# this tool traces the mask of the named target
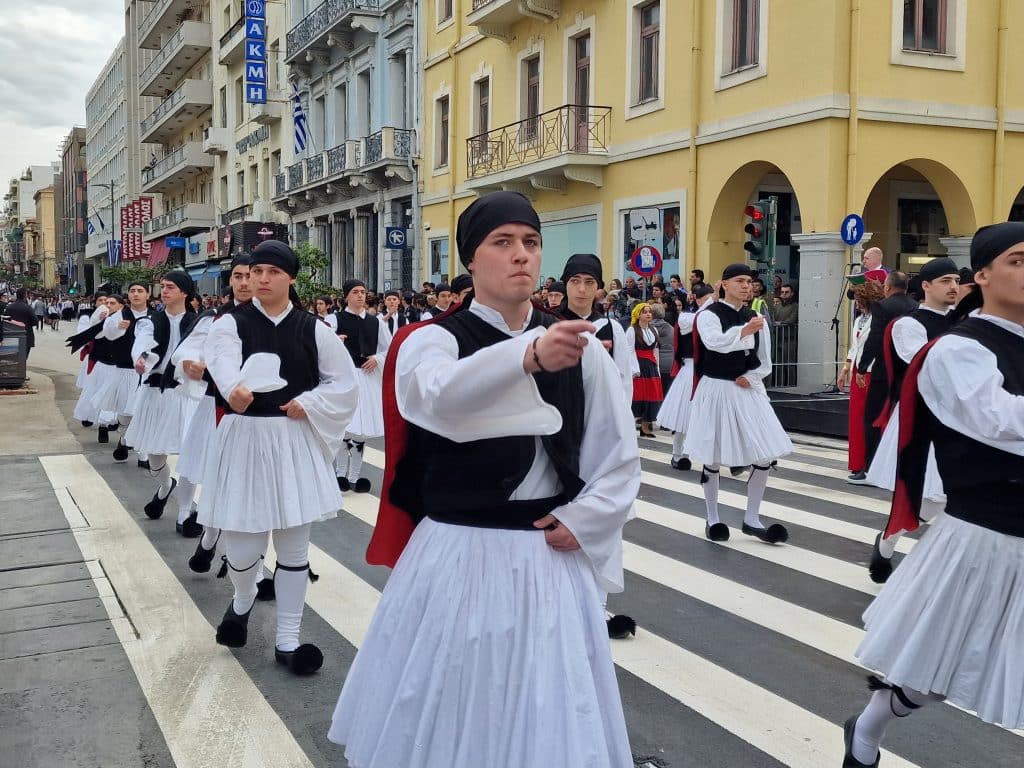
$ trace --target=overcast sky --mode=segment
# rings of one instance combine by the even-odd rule
[[[124,32],[124,0],[0,0],[0,160],[0,190],[6,195],[8,178],[19,175],[28,165],[46,164],[59,159],[58,147],[73,125],[85,126],[85,95]]]

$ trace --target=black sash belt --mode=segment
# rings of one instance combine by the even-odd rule
[[[499,507],[482,510],[467,510],[435,509],[427,510],[426,516],[437,522],[470,527],[513,530],[535,530],[533,524],[567,502],[563,495],[548,498],[516,501],[509,501]]]

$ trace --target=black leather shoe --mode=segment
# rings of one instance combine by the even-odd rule
[[[880,551],[880,541],[883,534],[879,531],[874,542],[869,567],[869,573],[871,580],[875,583],[885,583],[891,575],[894,569],[892,564],[891,559],[884,557]]]
[[[202,573],[206,573],[210,571],[212,562],[216,551],[216,546],[208,550],[202,547],[202,543],[200,540],[194,553],[188,562],[189,567],[193,572]]]
[[[842,768],[878,768],[880,760],[880,754],[873,763],[869,764],[862,763],[855,758],[852,753],[852,743],[857,720],[860,715],[854,715],[844,723],[844,735],[845,753]]]
[[[137,462],[137,467],[143,469],[150,470],[150,465],[148,460],[143,460],[139,459]]]
[[[607,626],[609,638],[622,640],[636,635],[636,623],[634,619],[626,615],[615,615],[607,620]]]
[[[359,478],[354,485],[355,492],[360,493],[368,493],[371,489],[371,483],[369,479],[365,478]]]
[[[201,536],[203,532],[203,526],[197,522],[197,511],[193,510],[185,521],[181,523],[176,523],[176,532],[186,538],[196,538]]]
[[[275,658],[276,662],[284,665],[293,673],[300,676],[311,675],[320,669],[324,660],[321,650],[313,644],[302,644],[293,651],[281,651],[275,647]]]
[[[245,646],[247,641],[247,623],[252,609],[241,615],[235,614],[232,602],[217,628],[216,635],[216,642],[221,645],[237,648]]]
[[[109,443],[109,435],[107,427],[98,427],[98,443],[105,444]]]
[[[119,463],[126,462],[129,456],[129,448],[120,441],[112,453],[114,461]]]
[[[86,428],[93,426],[93,422],[91,421],[85,420],[81,420],[81,425]]]
[[[351,490],[351,485],[346,477],[338,477],[337,480],[339,488],[342,492],[346,492]]]
[[[681,459],[671,459],[671,464],[672,468],[682,471],[688,471],[692,468],[692,464],[690,458],[683,458]]]
[[[706,523],[705,532],[705,537],[712,541],[719,542],[730,540],[730,532],[728,526],[723,523],[719,522],[709,526]]]
[[[782,543],[788,540],[788,531],[783,525],[776,523],[772,524],[766,528],[755,528],[744,523],[741,529],[744,534],[750,535],[770,544]]]
[[[170,491],[162,500],[159,496],[159,489],[154,495],[150,501],[145,505],[144,510],[145,514],[151,519],[159,519],[162,515],[168,500],[173,493],[177,484],[177,480],[172,477],[172,483]]]
[[[273,578],[262,578],[257,584],[257,600],[264,601],[276,600],[276,590],[275,583]]]

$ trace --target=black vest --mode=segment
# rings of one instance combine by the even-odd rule
[[[253,304],[248,303],[240,306],[232,313],[242,345],[242,363],[255,353],[273,353],[281,358],[280,376],[288,383],[282,389],[266,393],[253,393],[254,400],[242,415],[257,417],[283,417],[287,415],[279,409],[295,397],[316,387],[320,380],[315,332],[318,319],[306,312],[293,308],[277,326]]]
[[[154,327],[154,335],[157,345],[151,352],[163,360],[165,356],[169,356],[173,351],[169,349],[171,326],[166,310],[152,313],[149,317]],[[159,388],[163,391],[176,388],[178,383],[174,376],[175,366],[168,361],[162,373],[153,372],[146,378],[145,382],[148,386]],[[187,309],[180,321],[178,343],[184,340],[193,327],[196,314],[192,309]]]
[[[759,367],[758,349],[760,342],[760,334],[754,334],[754,346],[751,350],[722,353],[710,350],[699,340],[699,355],[697,355],[696,372],[697,376],[732,381]],[[736,311],[723,301],[716,301],[706,306],[702,311],[713,313],[720,321],[723,331],[745,324],[757,314],[745,306]]]
[[[611,345],[607,350],[610,355],[614,355],[614,332],[611,324],[615,320],[609,319],[597,329],[595,336],[600,342],[608,341]],[[560,314],[563,319],[570,320],[586,320],[595,324],[600,320],[605,319],[601,314],[595,311],[585,318],[579,316],[566,307]]]
[[[377,353],[379,334],[379,319],[375,316],[368,313],[363,317],[347,311],[343,310],[336,313],[337,325],[337,334],[345,336],[344,343],[351,357],[356,368],[360,368],[366,361],[370,357]]]
[[[962,434],[942,424],[928,413],[937,466],[947,497],[946,511],[949,515],[1002,533],[1024,538],[1024,457],[994,448]],[[969,317],[956,326],[949,334],[974,340],[993,353],[1003,380],[1003,389],[1015,396],[1024,395],[1024,338],[987,320]]]
[[[125,307],[121,313],[122,319],[129,321],[130,325],[123,335],[119,338],[110,342],[113,362],[116,367],[123,369],[133,369],[135,361],[132,359],[131,352],[135,337],[135,328],[138,320],[130,307]],[[152,314],[147,309],[147,315]]]
[[[909,317],[918,322],[924,327],[929,342],[949,330],[951,323],[951,316],[947,314],[939,314],[931,310],[920,307],[904,317]],[[890,373],[890,398],[893,403],[898,402],[900,390],[909,365],[900,356],[893,345],[890,351],[893,369]],[[903,318],[898,318],[897,322]]]
[[[386,320],[389,331],[393,335],[396,331],[409,323],[409,319],[403,311],[399,310],[396,315]]]
[[[684,335],[679,328],[677,323],[674,328],[677,335],[674,353],[674,359],[681,369],[685,360],[693,358],[694,343],[692,331]]]
[[[585,485],[579,474],[579,455],[584,423],[584,396],[581,364],[555,373],[538,373],[533,375],[541,397],[560,412],[563,422],[558,434],[540,437],[542,444],[553,464],[563,489],[559,495],[550,498],[513,501],[509,499],[533,466],[536,448],[534,436],[516,436],[457,443],[409,423],[407,451],[398,463],[390,492],[392,502],[409,512],[417,521],[427,516],[442,522],[488,528],[532,530],[532,523],[576,497]],[[485,347],[507,340],[508,336],[471,312],[463,309],[436,323],[456,338],[460,360]],[[534,309],[528,328],[553,325],[559,318]]]

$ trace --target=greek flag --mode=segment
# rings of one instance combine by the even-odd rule
[[[70,254],[66,254],[66,269],[67,281],[70,286],[72,280],[75,263],[73,256]]]
[[[107,256],[107,262],[108,266],[116,266],[119,262],[121,258],[122,245],[122,241],[118,240],[106,240]]]
[[[97,231],[91,219],[87,219],[87,232],[89,236],[96,235]]]
[[[302,104],[298,87],[296,82],[292,81],[293,99],[294,151],[297,156],[305,150],[308,136],[307,131],[307,121]]]

